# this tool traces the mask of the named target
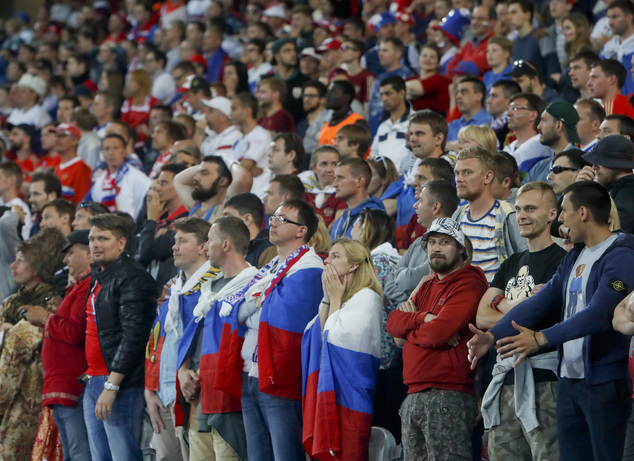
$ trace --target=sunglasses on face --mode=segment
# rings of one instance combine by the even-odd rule
[[[554,173],[553,174],[557,175],[565,171],[570,171],[575,172],[573,171],[577,171],[580,169],[569,167],[565,167],[557,165],[552,167],[551,166],[550,172]]]

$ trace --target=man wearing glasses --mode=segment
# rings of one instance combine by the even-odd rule
[[[510,144],[502,149],[510,154],[516,159],[520,171],[527,172],[539,161],[545,158],[550,158],[553,153],[552,149],[541,144],[539,135],[537,131],[537,127],[541,120],[541,115],[545,107],[545,103],[537,96],[533,94],[524,93],[520,93],[511,97],[511,102],[508,112],[508,127],[515,133],[516,139]]]
[[[329,114],[325,107],[327,87],[321,82],[317,80],[311,80],[304,85],[303,94],[303,108],[308,116],[297,124],[297,134],[303,138],[304,151],[308,156],[318,147],[320,130],[328,120]]]
[[[242,407],[245,430],[249,436],[247,440],[248,458],[261,460],[302,460],[306,457],[302,442],[302,388],[301,341],[304,328],[315,315],[323,295],[321,277],[323,270],[323,261],[307,244],[317,229],[318,221],[312,207],[302,200],[291,199],[284,202],[269,219],[270,231],[270,241],[276,246],[278,255],[257,274],[239,309],[239,321],[247,326],[241,353],[244,363],[242,378]]]

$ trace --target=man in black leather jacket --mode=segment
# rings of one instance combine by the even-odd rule
[[[86,336],[87,380],[83,400],[85,420],[93,459],[106,459],[109,452],[111,459],[132,460],[143,460],[140,445],[145,403],[144,396],[144,364],[145,348],[155,315],[157,289],[154,280],[140,265],[125,253],[127,230],[125,219],[114,214],[92,216],[89,220],[91,226],[89,236],[91,253],[94,264],[89,293],[86,302],[87,327]]]

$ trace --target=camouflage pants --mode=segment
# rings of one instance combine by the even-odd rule
[[[435,389],[431,389],[421,392],[409,394],[403,403],[400,410],[402,429],[402,441],[404,452],[404,461],[436,461],[471,460],[472,454],[471,437],[475,422],[477,407],[477,400],[475,396],[459,392]]]
[[[500,394],[500,425],[492,427],[489,431],[488,447],[489,459],[493,461],[532,461],[558,461],[560,456],[557,432],[557,401],[556,397],[557,387],[557,381],[539,383],[535,384],[535,391],[537,418],[540,423],[539,427],[527,433],[515,413],[514,396],[514,385],[503,385]]]

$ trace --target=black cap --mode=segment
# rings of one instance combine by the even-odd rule
[[[62,253],[68,251],[69,248],[75,244],[89,245],[89,230],[77,230],[70,233],[66,238],[67,242],[62,249]]]
[[[20,123],[22,124],[14,125],[13,127],[21,130],[30,137],[32,137],[36,136],[37,132],[36,128],[32,125],[27,123]]]
[[[525,75],[530,77],[541,76],[541,72],[537,68],[535,65],[528,61],[522,60],[518,60],[513,63],[513,69],[509,72],[504,75],[510,77],[519,77]]]
[[[609,168],[626,169],[634,169],[634,143],[623,136],[614,134],[606,137],[600,140],[591,151],[583,155],[582,158],[591,164]]]

